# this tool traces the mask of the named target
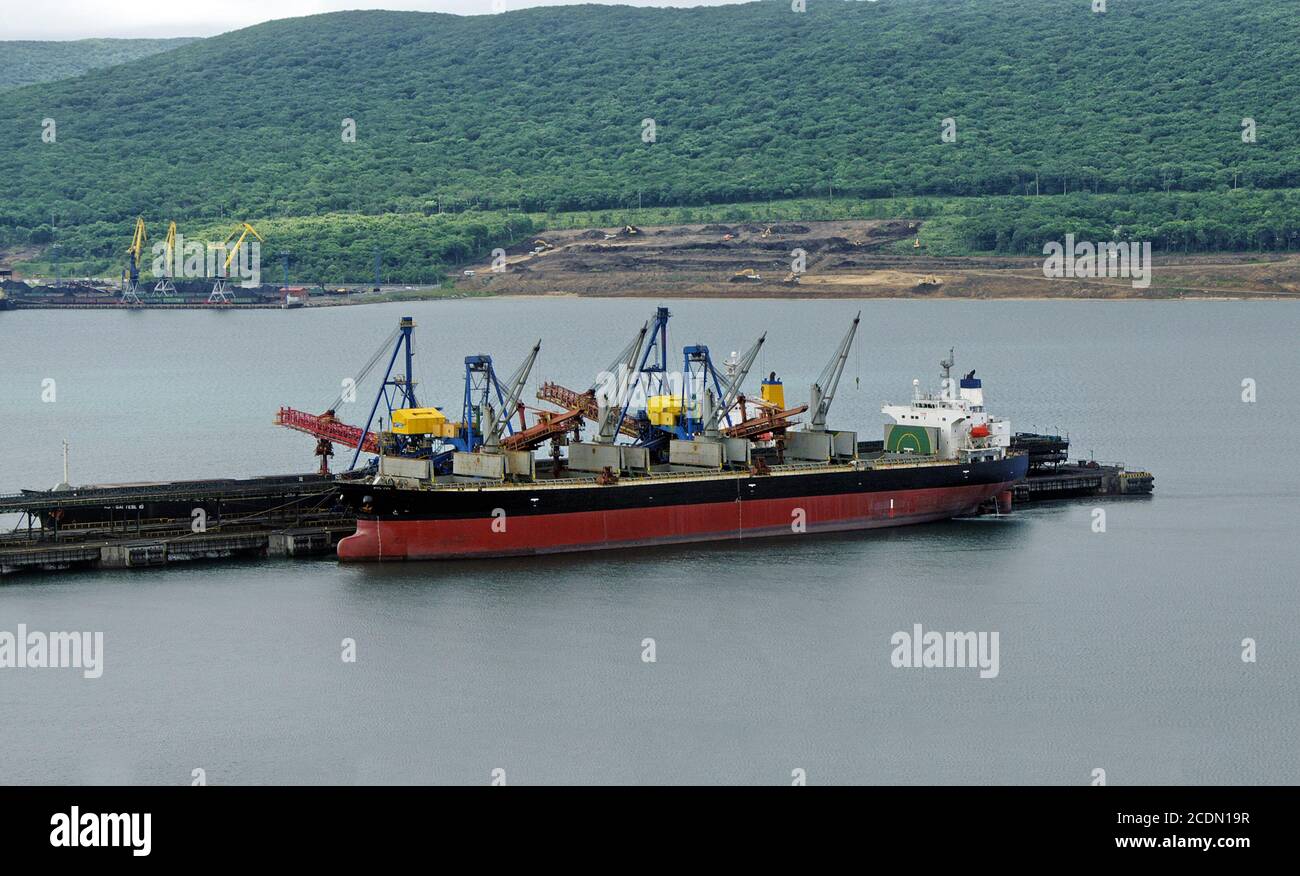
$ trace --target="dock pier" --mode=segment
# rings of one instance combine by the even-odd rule
[[[334,479],[319,475],[294,475],[273,477],[112,485],[45,491],[28,491],[0,497],[0,514],[19,514],[19,526],[0,535],[0,575],[29,571],[57,571],[86,568],[107,569],[159,567],[181,562],[222,560],[245,557],[304,557],[330,554],[341,539],[355,532],[355,517],[338,503]]]
[[[1011,449],[1027,453],[1030,462],[1028,476],[1013,488],[1013,501],[1018,504],[1028,502],[1071,498],[1085,496],[1133,496],[1150,494],[1154,488],[1154,477],[1150,472],[1128,469],[1123,463],[1108,463],[1079,459],[1073,465],[1069,461],[1069,439],[1061,436],[1018,433],[1012,438]]]

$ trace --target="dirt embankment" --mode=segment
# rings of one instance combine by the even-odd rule
[[[1300,297],[1300,257],[1256,254],[1217,254],[1209,256],[1156,256],[1149,288],[1135,287],[1130,279],[1051,279],[1044,277],[1042,257],[935,257],[926,252],[924,222],[904,220],[846,220],[635,227],[546,231],[507,252],[504,266],[495,272],[490,264],[474,265],[458,278],[459,285],[499,294],[649,297],[916,297],[999,298],[1044,297],[1079,298]]]

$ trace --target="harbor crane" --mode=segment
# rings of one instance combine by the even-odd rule
[[[213,249],[217,249],[219,253],[227,253],[224,262],[217,272],[217,276],[208,300],[208,304],[223,303],[231,303],[230,285],[227,281],[231,265],[236,255],[244,244],[249,234],[253,235],[260,243],[265,241],[252,225],[247,222],[241,222],[225,239],[219,247],[209,245]],[[233,247],[228,246],[238,236]]]
[[[143,257],[144,247],[148,237],[143,217],[137,217],[132,243],[126,250],[128,257],[127,268],[123,278],[121,304],[138,305],[142,303],[139,297],[140,263]]]
[[[501,402],[501,410],[496,410],[489,402],[480,414],[480,420],[483,424],[483,450],[492,453],[500,451],[502,436],[514,412],[519,406],[526,381],[540,351],[541,340],[539,339],[523,362],[509,379],[509,389],[505,397]]]
[[[378,433],[370,430],[381,403],[385,403],[390,421],[393,410],[417,406],[412,376],[413,352],[411,348],[411,333],[415,326],[413,317],[402,317],[397,328],[384,341],[357,375],[349,381],[354,389],[382,360],[386,352],[392,350],[384,377],[363,429],[338,420],[336,412],[353,389],[347,389],[330,404],[324,414],[318,415],[282,406],[276,414],[275,424],[311,435],[318,440],[316,455],[321,458],[321,473],[328,473],[328,458],[333,455],[332,445],[336,442],[355,449],[348,470],[354,468],[362,452],[378,454],[381,450]],[[394,366],[404,352],[405,373],[393,374]]]
[[[635,377],[639,382],[645,374],[645,393],[647,397],[668,393],[668,324],[671,314],[667,307],[659,306],[653,317]],[[662,438],[658,430],[634,416],[631,424],[635,427],[639,443],[644,445]],[[617,431],[624,432],[633,395],[629,392],[620,409]]]
[[[154,289],[155,294],[174,294],[177,290],[173,282],[174,270],[174,257],[176,241],[176,233],[177,227],[174,220],[169,225],[165,242],[164,251],[165,258],[163,272]]]
[[[334,442],[353,450],[347,472],[356,469],[362,453],[430,459],[435,472],[449,471],[453,452],[472,452],[484,447],[488,434],[495,436],[496,447],[506,450],[527,449],[558,431],[575,430],[581,423],[583,412],[575,409],[558,414],[543,413],[537,425],[524,429],[521,393],[540,347],[540,340],[518,372],[511,377],[509,393],[497,376],[490,355],[480,354],[465,357],[464,404],[461,421],[449,421],[440,408],[420,408],[414,388],[412,334],[416,322],[404,316],[355,377],[346,380],[344,390],[321,415],[281,406],[274,423],[316,437],[322,475],[327,473]],[[368,375],[386,361],[387,365],[363,428],[340,421],[336,412]],[[510,419],[518,411],[521,431],[517,432]]]
[[[390,422],[394,410],[414,408],[419,406],[415,394],[415,382],[412,375],[413,353],[411,342],[411,333],[415,326],[413,317],[403,317],[399,322],[396,340],[386,371],[366,422],[361,431],[363,438],[368,435],[381,402],[386,405]],[[364,446],[364,441],[358,441],[348,470],[354,469]],[[404,352],[405,373],[393,374],[395,364]],[[384,349],[382,345],[379,352],[366,367],[367,372]]]
[[[860,322],[860,310],[838,346],[834,355],[810,388],[809,407],[811,415],[805,430],[811,432],[825,432],[827,416],[846,364],[849,351]]]

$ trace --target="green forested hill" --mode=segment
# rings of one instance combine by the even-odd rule
[[[1294,0],[1109,0],[1106,13],[1093,13],[1089,0],[808,0],[807,13],[793,13],[787,0],[679,10],[575,5],[468,18],[424,13],[350,12],[278,21],[215,37],[97,75],[0,93],[0,240],[39,240],[52,214],[61,227],[148,220],[300,217],[339,213],[426,215],[469,207],[522,212],[757,201],[833,194],[854,197],[1079,193],[1218,192],[1235,185],[1257,189],[1300,187],[1300,21]],[[57,119],[57,143],[42,143],[40,123]],[[955,119],[957,142],[941,143],[943,119]],[[1015,238],[1015,230],[985,227],[980,239]],[[1257,142],[1242,142],[1242,119],[1255,119]],[[344,118],[356,119],[356,143],[341,141]],[[642,141],[645,118],[655,119],[655,143]]]
[[[76,76],[91,70],[123,63],[152,55],[192,42],[194,38],[170,38],[166,39],[88,39],[69,41],[0,41],[0,90],[31,84],[47,82]]]

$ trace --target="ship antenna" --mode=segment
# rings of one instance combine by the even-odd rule
[[[941,392],[944,397],[948,398],[952,398],[956,395],[953,391],[950,377],[951,369],[955,363],[954,349],[950,348],[948,357],[940,362],[942,371]]]

